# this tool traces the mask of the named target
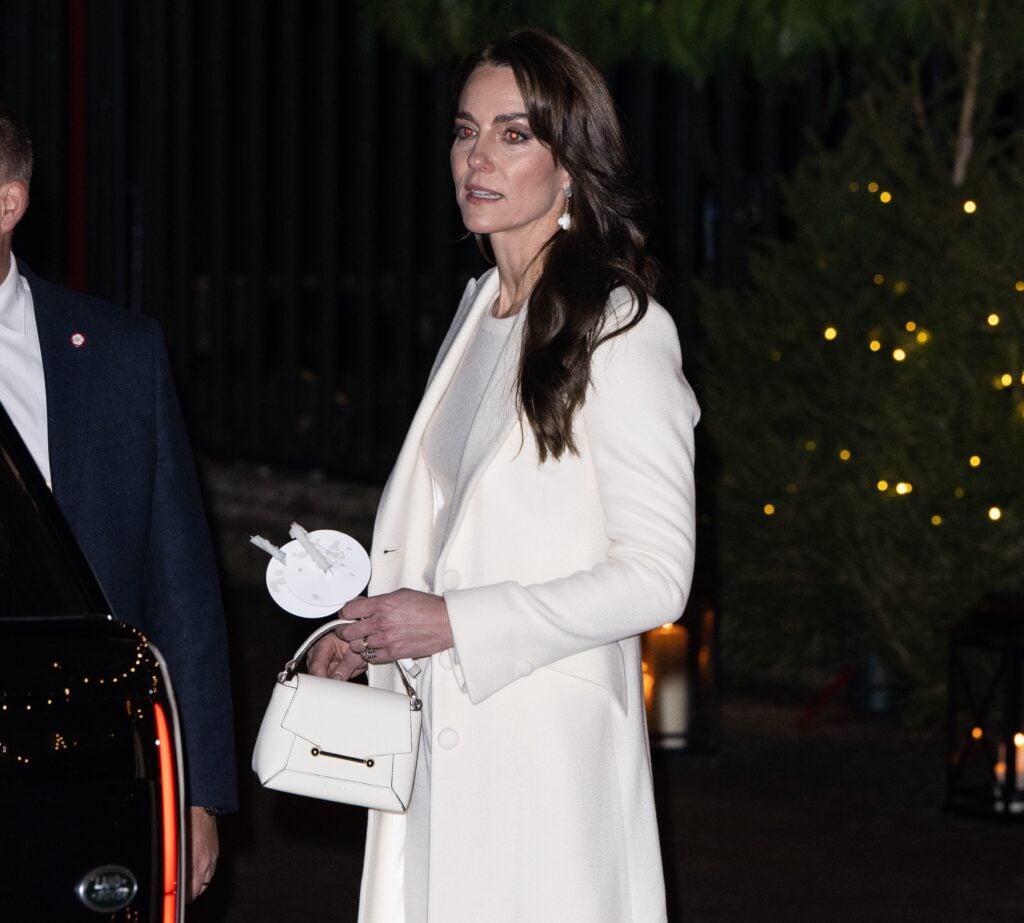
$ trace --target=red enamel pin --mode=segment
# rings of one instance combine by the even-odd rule
[[[74,347],[79,348],[85,344],[86,338],[84,334],[80,332],[74,332],[70,338],[70,342]]]

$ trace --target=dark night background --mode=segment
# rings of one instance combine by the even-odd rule
[[[341,0],[3,0],[0,10],[0,97],[29,124],[37,150],[31,209],[16,235],[14,251],[40,275],[156,317],[164,327],[223,565],[236,705],[242,812],[222,820],[223,854],[219,879],[188,917],[205,921],[355,919],[362,848],[363,812],[259,790],[248,771],[250,748],[274,675],[310,627],[273,610],[262,585],[265,560],[244,543],[249,532],[281,541],[290,522],[343,528],[368,545],[375,503],[465,281],[485,267],[472,241],[464,238],[448,174],[451,60],[445,51],[428,64],[397,49],[360,6]],[[672,920],[695,921],[780,920],[1018,920],[1024,895],[1018,828],[942,813],[945,744],[941,719],[908,728],[890,708],[868,709],[825,681],[769,684],[731,675],[716,629],[703,638],[714,674],[698,694],[692,748],[654,756]],[[843,103],[864,85],[864,75],[843,51],[808,57],[797,80],[769,81],[738,61],[698,75],[638,56],[603,64],[656,208],[653,248],[667,271],[662,297],[679,326],[688,373],[702,399],[705,337],[697,317],[701,291],[740,289],[748,282],[750,241],[791,235],[780,184],[811,151],[837,143],[848,121]],[[696,610],[719,607],[715,504],[716,452],[702,426],[699,436],[700,552],[694,597]]]

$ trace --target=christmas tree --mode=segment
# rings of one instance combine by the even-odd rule
[[[987,592],[1024,590],[1024,180],[1020,137],[1000,124],[998,100],[986,105],[985,130],[978,130],[979,89],[967,81],[926,96],[917,81],[872,86],[851,108],[849,127],[841,144],[807,159],[786,184],[785,195],[793,230],[790,240],[763,243],[752,257],[749,291],[702,293],[701,321],[708,339],[703,371],[705,419],[721,465],[716,496],[726,660],[734,675],[814,682],[876,653],[907,683],[918,706],[937,705],[944,687],[950,626]]]

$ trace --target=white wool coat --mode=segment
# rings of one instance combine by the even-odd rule
[[[643,701],[638,634],[680,616],[688,594],[694,555],[693,429],[699,410],[682,372],[678,336],[669,314],[654,302],[637,326],[601,345],[593,356],[591,386],[574,428],[579,452],[540,464],[532,431],[514,412],[519,338],[510,341],[489,385],[508,397],[498,418],[473,421],[468,444],[483,447],[476,471],[462,472],[435,567],[430,570],[435,491],[421,449],[423,434],[483,313],[498,294],[498,274],[493,270],[468,285],[380,504],[373,538],[371,595],[406,587],[444,593],[456,647],[432,658],[431,836],[428,919],[440,923],[657,923],[667,918]],[[402,875],[406,816],[370,811],[360,907],[361,923],[403,923]],[[630,293],[618,289],[608,305],[610,325],[630,316]],[[370,667],[371,684],[399,688],[393,665]]]

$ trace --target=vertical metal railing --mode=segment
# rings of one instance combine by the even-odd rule
[[[237,339],[243,357],[237,368],[238,398],[236,436],[246,454],[257,457],[267,429],[264,423],[266,411],[265,397],[267,337],[274,326],[262,308],[269,283],[268,262],[271,256],[267,230],[273,221],[269,203],[274,197],[267,150],[271,133],[270,119],[262,101],[267,97],[270,75],[267,63],[272,44],[269,40],[269,12],[265,3],[250,3],[241,10],[235,24],[239,44],[237,64],[241,83],[246,89],[239,102],[238,141],[247,154],[239,164],[238,176],[242,195],[238,206],[240,219],[247,231],[239,246],[238,270],[242,278],[240,319],[242,328]]]
[[[340,475],[376,480],[385,476],[465,280],[484,268],[471,240],[464,240],[448,178],[449,74],[445,66],[425,70],[380,43],[349,5],[326,0],[301,5],[278,0],[150,0],[87,4],[87,234],[89,291],[162,320],[196,447],[211,453],[328,469]],[[808,85],[795,108],[734,74],[700,84],[646,63],[620,68],[609,76],[640,166],[652,184],[660,211],[654,245],[668,272],[667,297],[691,353],[698,334],[693,318],[693,277],[733,286],[743,281],[747,240],[756,229],[775,233],[781,224],[776,176],[796,159],[793,139],[823,121],[820,89]],[[18,237],[16,251],[56,281],[64,281],[66,89],[67,0],[6,0],[0,10],[0,32],[19,37],[0,60],[3,92],[28,120],[35,133],[38,164],[33,220]]]

